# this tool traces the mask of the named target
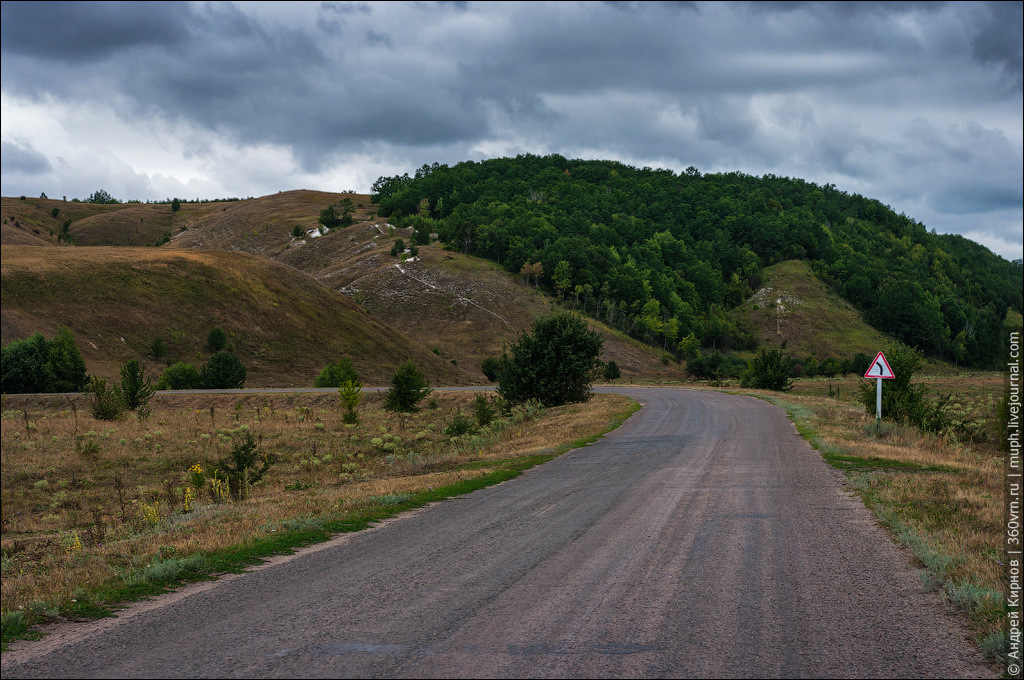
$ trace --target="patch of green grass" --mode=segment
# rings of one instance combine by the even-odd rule
[[[956,473],[957,469],[941,465],[924,465],[912,462],[900,461],[873,456],[868,458],[852,455],[822,452],[823,459],[835,468],[849,472],[856,471],[875,471],[896,470],[902,472],[933,472]]]

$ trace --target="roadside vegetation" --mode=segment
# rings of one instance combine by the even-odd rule
[[[2,640],[31,636],[31,626],[48,621],[105,616],[113,604],[160,592],[169,585],[245,568],[260,557],[284,552],[338,532],[357,530],[399,511],[501,481],[610,430],[638,407],[620,395],[598,395],[588,403],[545,409],[533,401],[511,407],[490,395],[433,390],[413,413],[385,409],[384,393],[358,393],[351,381],[336,394],[250,395],[157,394],[148,399],[146,415],[126,412],[113,421],[94,418],[89,394],[76,397],[5,396],[2,411]]]
[[[874,420],[873,382],[870,410],[859,398],[864,379],[840,380],[821,379],[796,381],[793,391],[783,396],[764,391],[756,394],[785,409],[801,434],[821,453],[825,461],[845,474],[849,490],[857,493],[897,543],[908,549],[922,570],[922,586],[940,593],[951,610],[962,615],[988,659],[1005,664],[1004,603],[1005,578],[1002,549],[1004,521],[1003,457],[998,409],[1004,386],[1003,376],[994,372],[964,377],[925,377],[906,387],[915,408],[932,412],[931,432],[903,417],[900,423]]]

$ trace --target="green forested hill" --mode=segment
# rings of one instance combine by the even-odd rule
[[[424,166],[412,176],[380,177],[372,189],[380,214],[414,227],[424,241],[434,231],[450,246],[497,261],[511,271],[536,279],[558,295],[571,297],[588,312],[643,339],[671,349],[696,341],[705,346],[751,348],[758,340],[726,315],[759,288],[763,268],[786,260],[805,260],[822,280],[859,309],[874,327],[935,357],[989,367],[999,359],[1001,326],[1008,309],[1022,310],[1022,262],[1009,262],[963,237],[930,234],[922,224],[873,199],[798,179],[737,173],[702,174],[692,167],[679,175],[669,170],[638,169],[613,161],[589,161],[527,155],[447,166]]]

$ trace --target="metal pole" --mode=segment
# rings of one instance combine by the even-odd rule
[[[880,422],[882,415],[882,378],[877,378],[876,401],[876,419]]]

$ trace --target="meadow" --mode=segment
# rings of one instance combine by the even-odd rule
[[[2,412],[2,608],[4,641],[32,635],[31,626],[42,622],[109,615],[113,604],[160,592],[171,585],[245,567],[266,556],[290,550],[338,532],[356,530],[399,511],[496,483],[615,428],[638,405],[619,395],[597,395],[591,402],[549,409],[530,404],[502,411],[491,394],[436,390],[414,414],[384,411],[382,393],[366,393],[358,408],[359,422],[346,424],[338,393],[279,393],[252,395],[160,393],[153,397],[149,415],[131,413],[116,422],[93,419],[89,397],[4,397]],[[238,453],[248,445],[251,455],[247,481],[237,484]]]

